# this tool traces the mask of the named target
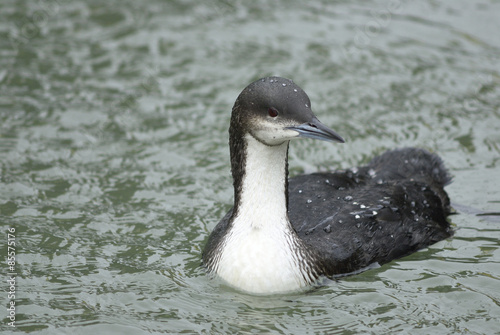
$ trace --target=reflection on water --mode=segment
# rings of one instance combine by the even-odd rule
[[[497,178],[500,155],[500,113],[498,16],[500,8],[496,3],[385,1],[357,2],[284,2],[230,3],[212,0],[203,4],[156,0],[146,3],[53,1],[4,1],[0,7],[0,226],[16,228],[17,266],[16,325],[19,330],[43,333],[148,333],[161,331],[199,333],[244,333],[249,332],[303,333],[340,332],[492,333],[500,318],[498,286],[500,269]],[[458,213],[451,217],[456,236],[403,259],[352,277],[345,277],[305,293],[265,297],[247,296],[208,278],[200,267],[200,253],[209,232],[231,205],[232,192],[228,158],[227,131],[230,109],[239,91],[255,78],[273,74],[293,78],[310,96],[316,114],[348,140],[342,145],[304,141],[291,144],[290,159],[291,174],[359,165],[387,148],[417,145],[441,154],[455,179],[447,189]],[[0,330],[9,330],[7,314],[3,315]]]

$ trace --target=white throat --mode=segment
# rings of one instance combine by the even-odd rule
[[[289,226],[287,214],[285,188],[287,175],[286,167],[287,161],[288,141],[276,146],[270,146],[263,144],[257,140],[251,135],[247,134],[245,138],[247,144],[245,174],[242,185],[242,191],[240,200],[238,217],[245,218],[246,224],[257,229],[264,229],[279,225]],[[288,228],[286,227],[279,227],[282,229]]]
[[[237,214],[233,219],[231,227],[224,239],[221,257],[215,268],[219,276],[230,284],[252,293],[271,293],[295,290],[310,284],[315,276],[311,268],[304,259],[306,253],[303,245],[293,230],[288,219],[286,201],[287,155],[288,141],[276,146],[268,146],[258,141],[251,134],[246,134],[246,159],[245,171]]]

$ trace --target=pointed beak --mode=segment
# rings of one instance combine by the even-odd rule
[[[303,124],[296,126],[287,127],[287,129],[293,130],[299,133],[299,137],[303,137],[321,140],[327,141],[344,143],[346,141],[333,130],[322,124],[315,116],[311,121],[303,123]]]

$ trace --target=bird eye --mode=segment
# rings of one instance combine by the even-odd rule
[[[270,107],[268,110],[268,112],[269,116],[273,117],[273,118],[278,116],[279,113],[277,109],[273,107]]]

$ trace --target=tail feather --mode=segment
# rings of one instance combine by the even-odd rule
[[[402,148],[388,151],[376,157],[370,162],[369,167],[374,170],[379,178],[390,180],[399,179],[411,179],[423,181],[431,185],[437,184],[442,187],[451,183],[452,178],[440,157],[424,149],[418,148]]]

